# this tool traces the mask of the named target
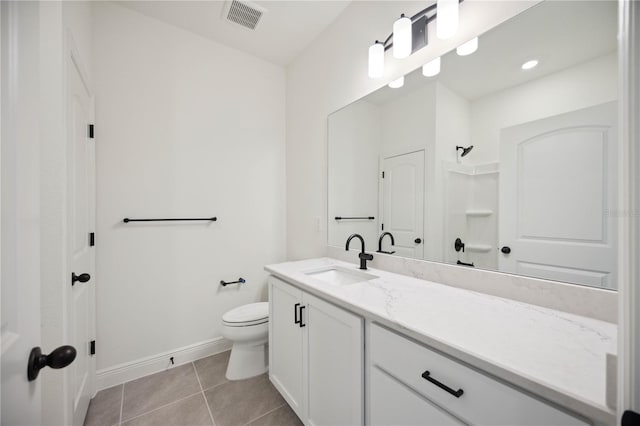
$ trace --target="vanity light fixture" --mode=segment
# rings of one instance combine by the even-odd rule
[[[404,76],[401,76],[401,77],[389,83],[388,86],[391,88],[399,88],[403,86],[404,84]]]
[[[436,29],[437,37],[442,39],[452,37],[458,31],[459,5],[463,0],[438,0],[409,18],[403,14],[394,22],[392,33],[382,42],[377,41],[369,47],[369,77],[374,79],[382,77],[384,69],[384,52],[393,47],[393,56],[398,59],[406,58],[428,44],[427,36],[429,23],[438,20]]]
[[[538,60],[533,59],[535,60],[530,60],[522,64],[521,69],[525,70],[529,70],[537,66],[539,62],[538,61]]]
[[[383,44],[376,40],[374,44],[370,46],[369,51],[368,73],[369,77],[373,79],[382,77],[384,73],[384,53],[385,49]]]
[[[422,74],[426,77],[432,77],[438,75],[440,71],[441,65],[441,59],[442,58],[438,57],[423,65],[422,70]]]
[[[466,56],[471,54],[478,50],[478,37],[476,37],[462,44],[456,48],[456,53],[460,56]]]
[[[438,0],[436,13],[439,17],[438,21],[436,24],[436,36],[440,39],[447,39],[452,37],[457,32],[459,16],[459,7],[458,0]]]
[[[400,18],[393,23],[393,54],[396,59],[403,59],[409,57],[412,52],[412,20],[403,14],[402,14]]]

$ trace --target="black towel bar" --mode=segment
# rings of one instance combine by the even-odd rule
[[[337,216],[336,215],[335,220],[373,220],[376,218],[372,216],[364,217],[346,217]]]
[[[217,221],[217,217],[212,217],[208,218],[165,218],[143,219],[138,219],[124,218],[123,221],[124,223],[135,222],[147,222],[170,221]]]

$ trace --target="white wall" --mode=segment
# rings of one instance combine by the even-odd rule
[[[327,224],[327,143],[326,122],[329,114],[371,92],[399,76],[448,51],[465,41],[493,27],[537,3],[537,1],[488,1],[466,0],[461,7],[460,30],[456,36],[448,40],[438,40],[433,33],[434,25],[429,28],[430,45],[405,60],[396,61],[387,53],[385,75],[380,81],[367,78],[367,48],[374,40],[384,38],[390,33],[393,22],[400,13],[413,14],[425,5],[419,2],[399,1],[390,2],[362,1],[354,2],[287,69],[287,257],[293,259],[317,256],[326,254],[327,235],[326,228],[317,229],[316,224],[319,219],[322,224]]]
[[[97,359],[99,371],[220,336],[222,314],[231,308],[265,298],[265,264],[283,261],[285,254],[285,73],[282,68],[105,1],[94,6],[94,74],[96,94],[97,190]],[[217,223],[122,224],[123,217],[196,217],[217,215]],[[234,280],[241,276],[247,280],[246,285],[221,288],[219,280]]]
[[[329,139],[328,185],[331,196],[328,200],[328,228],[330,245],[343,246],[350,234],[355,233],[362,235],[370,251],[377,244],[379,219],[378,208],[379,156],[381,137],[382,116],[378,106],[364,101],[360,101],[346,107],[329,117]],[[376,220],[333,220],[336,216],[359,217],[373,216]]]

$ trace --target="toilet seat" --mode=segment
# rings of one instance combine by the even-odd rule
[[[252,326],[267,323],[269,314],[269,307],[268,302],[260,302],[245,305],[238,307],[227,312],[223,315],[222,320],[224,325],[232,327],[241,327]]]

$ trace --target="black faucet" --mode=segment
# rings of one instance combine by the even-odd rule
[[[389,236],[391,240],[391,245],[394,246],[395,244],[394,238],[392,234],[389,232],[385,232],[380,235],[378,244],[378,248],[377,252],[379,253],[388,254],[393,254],[396,252],[394,251],[389,252],[387,251],[383,251],[382,248],[382,242],[385,236]]]
[[[372,254],[365,253],[365,243],[363,237],[358,234],[353,234],[346,240],[345,250],[348,251],[350,243],[353,238],[358,238],[361,243],[361,247],[362,249],[360,254],[359,252],[360,266],[360,270],[367,270],[366,262],[374,259]]]

